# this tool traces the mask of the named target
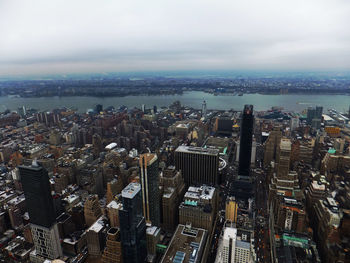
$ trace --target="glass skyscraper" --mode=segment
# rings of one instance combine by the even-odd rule
[[[123,208],[119,210],[120,228],[123,258],[124,262],[137,263],[145,262],[144,261],[147,255],[146,238],[146,224],[145,219],[142,214],[142,202],[141,187],[139,183],[131,183],[123,189],[122,194],[122,198]]]

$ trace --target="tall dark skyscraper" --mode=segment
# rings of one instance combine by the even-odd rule
[[[53,200],[51,193],[49,179],[47,171],[42,167],[40,166],[34,161],[31,166],[20,166],[19,169],[23,189],[26,200],[26,205],[30,218],[31,228],[35,249],[34,255],[31,254],[31,262],[39,262],[43,259],[55,259],[62,256],[62,251],[59,238],[58,229],[56,222]]]
[[[251,157],[252,147],[252,141],[254,121],[253,110],[253,105],[245,105],[243,111],[241,123],[240,138],[239,161],[239,166],[238,175],[243,176],[249,176],[250,170]]]
[[[123,208],[119,212],[120,227],[122,250],[123,258],[124,262],[137,263],[144,262],[147,254],[146,239],[146,224],[145,219],[142,214],[142,199],[141,188],[140,184],[136,183],[131,183],[123,189],[122,194],[122,198]]]
[[[160,226],[160,205],[159,182],[158,159],[156,154],[147,153],[140,156],[141,184],[142,190],[143,208],[144,216],[147,222],[151,222],[152,225],[156,226]]]
[[[55,213],[54,209],[53,200],[51,193],[48,175],[47,171],[43,167],[39,166],[31,165],[33,166],[20,166],[19,169],[21,176],[21,181],[26,200],[26,204],[27,208],[30,218],[30,222],[37,225],[42,226],[49,228],[55,223]]]

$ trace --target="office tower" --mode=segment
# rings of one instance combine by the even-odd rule
[[[146,233],[147,253],[147,262],[155,262],[157,254],[157,244],[159,243],[160,239],[160,235],[161,229],[155,226],[151,226],[147,228]]]
[[[145,108],[145,104],[142,104],[141,107],[142,112],[145,113],[146,109]]]
[[[291,197],[277,196],[278,201],[276,203],[276,208],[273,210],[276,211],[275,216],[275,223],[281,230],[294,231],[292,232],[304,233],[306,229],[306,218],[307,220],[306,212],[304,208],[304,204],[302,202]]]
[[[31,255],[31,262],[42,262],[46,259],[55,259],[62,256],[62,251],[59,238],[59,234],[55,216],[53,200],[51,193],[48,172],[34,161],[31,166],[20,166],[19,168],[23,190],[26,200],[26,206],[29,214],[33,239],[35,250]]]
[[[279,147],[280,142],[282,137],[282,133],[281,128],[280,126],[275,126],[273,130],[270,133],[265,143],[264,162],[264,166],[270,165],[271,161],[275,160],[276,156],[277,150]]]
[[[323,108],[324,107],[318,106],[314,107],[308,107],[307,112],[307,124],[311,125],[313,120],[316,119],[320,121],[321,121],[322,118]]]
[[[253,124],[254,126],[253,105],[245,105],[244,108],[241,123],[240,142],[239,159],[239,163],[238,174],[241,176],[249,176],[250,171],[250,167],[252,148]]]
[[[106,208],[107,216],[109,220],[111,227],[115,227],[118,228],[120,227],[119,218],[119,211],[122,207],[122,203],[115,200],[112,200],[111,202],[107,204]]]
[[[161,178],[161,184],[163,188],[162,205],[162,229],[170,232],[174,231],[178,223],[178,209],[179,205],[182,200],[185,190],[186,190],[183,178],[180,171],[176,171],[175,166],[171,166],[163,170]]]
[[[102,253],[103,249],[105,245],[106,227],[106,221],[104,217],[105,216],[102,216],[96,220],[88,229],[86,232],[86,238],[88,251],[89,255],[96,257],[100,257]]]
[[[278,164],[277,169],[278,178],[280,179],[284,179],[288,176],[289,172],[290,165],[291,149],[291,143],[290,139],[282,138],[280,142],[280,145],[278,149],[277,156],[277,160],[276,160]]]
[[[214,130],[217,134],[228,135],[232,136],[233,127],[234,123],[231,116],[220,116],[216,118],[215,123]]]
[[[87,226],[91,226],[102,214],[102,212],[99,204],[99,200],[97,195],[89,195],[89,196],[85,202],[84,205],[84,215]]]
[[[316,106],[315,111],[315,115],[316,113],[315,118],[320,119],[322,119],[323,109],[323,107],[321,106]]]
[[[253,245],[252,232],[246,231],[229,226],[226,227],[224,227],[223,232],[222,239],[220,239],[216,257],[215,262],[218,263],[244,263],[253,262],[254,255],[253,249]]]
[[[143,205],[143,211],[146,222],[150,222],[153,226],[160,226],[160,205],[159,182],[158,159],[156,154],[147,153],[140,156],[140,161],[139,159],[140,164],[141,174],[140,172],[141,180],[142,193]]]
[[[309,124],[310,125],[312,121],[313,118],[314,120],[314,116],[316,115],[316,109],[312,107],[308,107],[307,112],[307,124]]]
[[[187,185],[201,184],[216,185],[218,184],[219,149],[213,149],[198,147],[183,146],[179,146],[175,152],[175,165],[177,170],[181,170],[184,180]]]
[[[136,183],[131,183],[123,189],[122,194],[122,198],[123,208],[119,210],[120,228],[122,248],[123,260],[124,262],[133,263],[139,263],[144,262],[147,254],[146,243],[146,223],[144,218],[142,214],[142,197],[141,188],[140,184]]]
[[[103,110],[103,105],[99,104],[96,104],[95,108],[95,112],[98,113],[102,112]]]
[[[119,229],[113,227],[108,230],[107,234],[106,247],[104,250],[102,257],[102,263],[118,263],[122,262],[122,251],[121,246],[120,233]]]
[[[205,99],[202,104],[202,117],[205,118],[206,118],[207,110],[207,105]]]
[[[217,194],[214,187],[204,185],[200,187],[196,187],[190,186],[187,192],[185,193],[183,202],[179,205],[179,223],[184,224],[191,223],[195,227],[206,229],[210,232],[212,228],[213,223],[215,219],[216,213]]]
[[[228,227],[224,229],[224,233],[222,243],[222,259],[224,259],[220,262],[225,262],[229,263],[236,262],[234,261],[235,257],[235,250],[237,235],[237,229],[235,228]]]

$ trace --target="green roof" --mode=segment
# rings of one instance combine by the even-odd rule
[[[328,153],[333,154],[337,153],[335,152],[337,151],[333,148],[330,148],[328,151]]]
[[[283,235],[282,238],[284,243],[289,245],[291,243],[295,245],[296,245],[297,242],[301,247],[305,248],[308,247],[309,242],[308,239],[295,237],[293,236]]]
[[[184,204],[185,202],[185,205],[197,206],[197,201],[185,200]]]

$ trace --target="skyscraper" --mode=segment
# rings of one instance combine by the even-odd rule
[[[140,156],[141,182],[142,191],[143,207],[143,211],[145,218],[147,222],[151,222],[155,226],[160,226],[160,205],[159,182],[158,159],[156,154],[147,153]]]
[[[123,208],[119,210],[120,228],[122,249],[123,261],[133,263],[139,263],[144,262],[147,254],[146,243],[146,226],[145,219],[142,214],[142,199],[141,188],[140,184],[136,183],[131,183],[123,189],[122,194],[122,198]]]
[[[249,176],[250,170],[251,157],[252,149],[252,144],[253,128],[254,122],[253,109],[253,105],[245,105],[244,108],[242,116],[241,125],[240,138],[239,161],[239,169],[238,174],[241,176]]]
[[[218,184],[218,178],[219,156],[219,150],[215,149],[211,149],[199,147],[179,146],[175,152],[175,165],[177,170],[181,170],[184,178],[185,183],[189,186],[189,185],[198,184],[196,185],[205,184],[214,185]]]
[[[207,105],[205,100],[203,100],[202,107],[202,117],[205,118],[206,118],[207,110]]]
[[[45,259],[55,259],[63,255],[60,243],[58,229],[56,221],[53,200],[51,193],[49,179],[47,171],[43,167],[39,166],[35,160],[31,166],[20,166],[19,169],[21,177],[21,181],[26,201],[26,206],[29,214],[34,245],[35,247],[35,252],[31,256],[31,262],[41,262]]]
[[[286,179],[289,173],[290,165],[291,147],[291,143],[290,139],[284,138],[282,138],[280,142],[279,148],[277,154],[277,162],[278,164],[277,169],[278,177],[283,180],[284,179]]]

